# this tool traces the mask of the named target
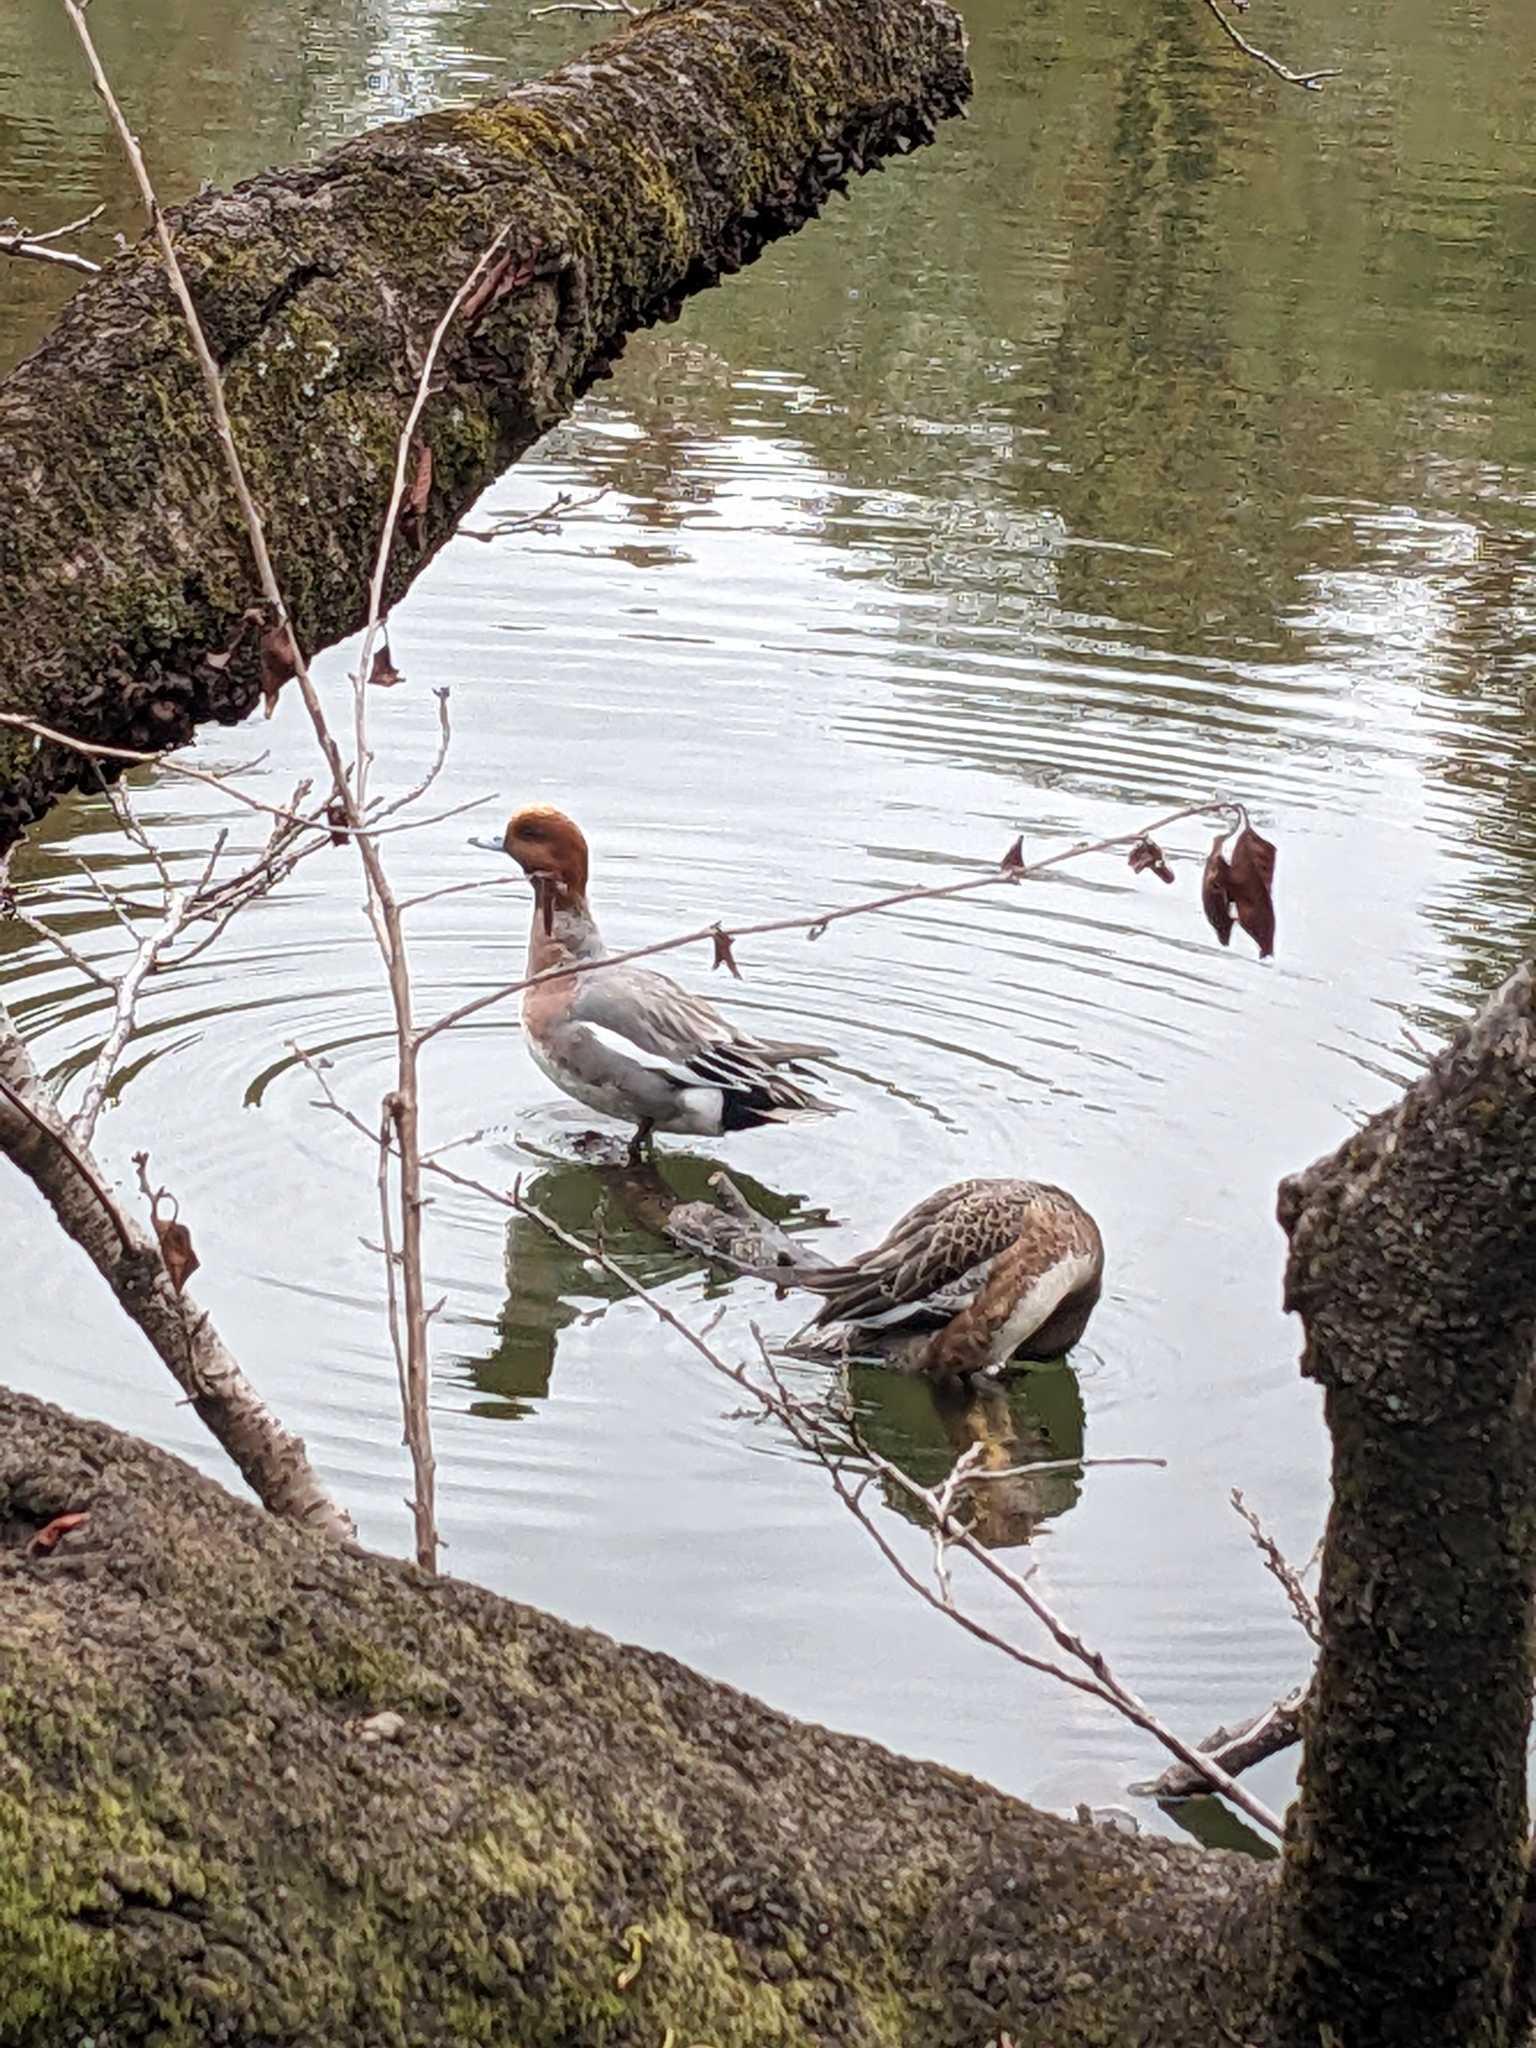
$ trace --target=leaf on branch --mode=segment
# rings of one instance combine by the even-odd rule
[[[37,1557],[50,1555],[63,1536],[86,1522],[89,1518],[89,1511],[60,1513],[36,1531],[28,1545],[28,1554]]]
[[[1239,926],[1255,941],[1261,958],[1269,958],[1273,951],[1275,927],[1272,884],[1277,848],[1244,822],[1227,864],[1227,888]]]
[[[1230,885],[1230,871],[1222,850],[1226,834],[1218,834],[1214,841],[1202,875],[1201,900],[1205,915],[1223,947],[1229,943],[1233,921]]]
[[[374,653],[368,678],[368,684],[381,687],[392,687],[401,683],[404,679],[393,663],[391,651],[386,637],[382,645]]]
[[[163,1218],[153,1211],[151,1219],[159,1242],[162,1259],[175,1292],[180,1298],[187,1282],[200,1265],[187,1226],[175,1218]]]
[[[1022,834],[1015,840],[1003,857],[1000,866],[1004,872],[1013,873],[1021,872],[1025,865]]]
[[[290,626],[285,622],[268,626],[261,636],[261,688],[268,718],[274,713],[281,687],[297,673],[299,660],[298,651]]]
[[[424,517],[431,491],[433,471],[433,456],[430,444],[423,442],[418,449],[414,471],[399,514],[399,526],[402,534],[419,552],[425,543]]]
[[[712,967],[717,970],[723,965],[734,979],[742,979],[741,971],[735,959],[732,938],[723,928],[717,925],[712,929],[713,951]]]
[[[508,251],[493,265],[464,302],[461,315],[466,334],[472,331],[486,311],[509,292],[530,281],[535,274],[535,264],[529,260],[520,261]]]
[[[328,805],[324,815],[331,828],[329,838],[332,845],[345,845],[348,841],[350,834],[345,806],[338,797]]]
[[[1171,884],[1175,878],[1161,847],[1148,837],[1143,837],[1129,850],[1128,863],[1134,874],[1151,870],[1162,882]]]

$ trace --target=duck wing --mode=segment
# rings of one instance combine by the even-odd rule
[[[1025,1180],[971,1179],[940,1188],[902,1216],[878,1245],[842,1265],[795,1269],[797,1284],[826,1298],[812,1324],[845,1322],[875,1328],[906,1321],[944,1321],[971,1305],[979,1296],[994,1260],[1016,1245],[1046,1268],[1071,1251],[1092,1251],[1099,1243],[1096,1225],[1076,1201],[1057,1186]]]
[[[634,965],[583,977],[572,997],[567,1022],[585,1027],[605,1049],[667,1075],[680,1086],[713,1086],[736,1092],[768,1090],[787,1107],[826,1108],[773,1070],[830,1055],[827,1048],[802,1043],[760,1040],[740,1031],[707,1001],[663,975]]]

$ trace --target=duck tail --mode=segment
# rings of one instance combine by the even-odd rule
[[[725,1132],[755,1128],[767,1125],[806,1122],[841,1113],[841,1107],[777,1075],[760,1083],[725,1087],[722,1092],[721,1129]]]

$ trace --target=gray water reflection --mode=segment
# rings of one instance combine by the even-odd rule
[[[1536,25],[1528,9],[1391,0],[1367,19],[1301,0],[1266,17],[1267,41],[1348,75],[1320,99],[1281,91],[1234,65],[1184,0],[1133,9],[977,0],[975,117],[630,352],[618,380],[491,493],[475,517],[603,492],[555,530],[449,547],[396,616],[394,650],[409,683],[376,707],[382,775],[407,788],[432,757],[432,685],[451,683],[458,738],[441,799],[564,800],[593,835],[596,900],[614,940],[652,939],[719,913],[754,921],[987,866],[1020,831],[1035,850],[1104,834],[1213,787],[1241,794],[1280,845],[1280,955],[1271,966],[1212,944],[1194,905],[1201,835],[1175,835],[1176,888],[1090,862],[1033,885],[752,945],[730,999],[749,1023],[835,1042],[850,1115],[825,1128],[754,1134],[668,1163],[687,1192],[719,1161],[798,1221],[823,1204],[852,1243],[944,1178],[1024,1170],[1069,1184],[1099,1215],[1109,1248],[1108,1292],[1070,1372],[1030,1374],[970,1412],[944,1412],[924,1388],[860,1377],[854,1390],[874,1442],[927,1479],[970,1440],[1010,1457],[1157,1452],[1168,1470],[1089,1471],[1000,1503],[998,1541],[1031,1543],[1043,1586],[1167,1716],[1195,1735],[1285,1689],[1305,1652],[1225,1502],[1239,1483],[1294,1555],[1308,1552],[1325,1503],[1324,1443],[1280,1302],[1274,1182],[1388,1097],[1432,1037],[1532,942],[1536,479]],[[443,1189],[428,1220],[433,1289],[445,1295],[434,1398],[452,1569],[693,1660],[790,1708],[948,1760],[1051,1803],[1113,1805],[1158,1762],[1126,1727],[1024,1681],[903,1593],[809,1467],[602,1274],[459,1190]],[[342,854],[253,911],[214,954],[156,981],[102,1143],[117,1173],[144,1142],[196,1227],[205,1295],[265,1393],[303,1433],[375,1542],[403,1548],[405,1475],[381,1320],[368,1161],[322,1113],[290,1044],[324,1048],[343,1094],[369,1107],[388,1075],[387,1006]],[[538,70],[588,31],[487,4],[165,1],[148,26],[99,25],[172,191],[239,175],[389,116]],[[762,1286],[698,1274],[609,1201],[592,1167],[550,1160],[560,1123],[507,1015],[492,1011],[431,1055],[430,1139],[483,1130],[465,1170],[527,1178],[562,1221],[603,1231],[680,1314],[726,1313],[716,1340],[739,1357],[795,1320]],[[13,1184],[0,1179],[0,1223],[14,1275],[10,1377],[213,1463],[193,1425]],[[0,212],[50,220],[106,196],[113,226],[132,216],[50,0],[0,17]],[[526,904],[510,889],[445,899],[420,915],[415,957],[427,1011],[496,983],[520,960]],[[98,803],[47,823],[20,870],[30,900],[94,959],[125,943],[80,887],[77,858],[150,886]],[[49,1068],[75,1073],[102,1031],[104,999],[12,925],[0,924],[0,977]],[[138,792],[179,876],[207,851],[210,792],[163,774]],[[401,887],[418,894],[477,874],[459,821],[395,842]],[[62,287],[44,272],[7,270],[0,361],[41,339]],[[250,781],[277,798],[312,764],[291,705],[260,736],[272,756]],[[889,1501],[881,1525],[920,1567],[926,1543]],[[203,765],[246,759],[249,735],[213,735]]]

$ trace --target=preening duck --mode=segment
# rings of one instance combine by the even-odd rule
[[[527,960],[528,975],[551,975],[523,991],[522,1018],[531,1056],[553,1084],[592,1110],[638,1126],[630,1154],[638,1159],[655,1131],[705,1136],[834,1114],[834,1107],[792,1079],[805,1061],[830,1057],[826,1047],[759,1039],[738,1030],[708,1002],[637,962],[573,976],[549,971],[606,957],[608,951],[587,901],[590,850],[575,822],[556,808],[537,804],[515,812],[500,845],[531,879],[535,897]]]
[[[1062,1188],[1030,1180],[975,1178],[940,1188],[903,1215],[879,1244],[845,1264],[768,1269],[764,1276],[826,1297],[808,1329],[827,1333],[812,1349],[871,1357],[905,1370],[957,1377],[998,1369],[1012,1357],[1040,1360],[1059,1358],[1081,1338],[1101,1292],[1104,1253],[1101,1235],[1091,1215]]]

